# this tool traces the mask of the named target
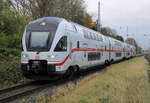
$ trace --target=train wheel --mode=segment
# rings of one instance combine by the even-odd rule
[[[110,63],[107,59],[105,62],[106,67],[107,66],[111,64]]]
[[[62,79],[67,79],[71,80],[73,77],[75,73],[75,69],[72,67],[70,67],[62,77]]]

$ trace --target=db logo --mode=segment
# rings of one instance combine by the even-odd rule
[[[40,59],[40,56],[35,56],[35,59],[38,60]]]

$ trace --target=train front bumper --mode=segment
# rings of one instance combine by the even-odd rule
[[[55,79],[55,78],[60,76],[63,75],[64,72],[58,71],[56,71],[56,66],[53,64],[46,64],[46,62],[43,66],[39,65],[35,64],[37,65],[35,65],[30,62],[31,63],[21,64],[21,66],[22,72],[25,77],[30,79],[39,80],[46,80]]]

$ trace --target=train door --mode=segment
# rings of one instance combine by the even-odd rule
[[[126,45],[124,43],[123,51],[124,57],[122,58],[126,58],[126,51],[125,53],[126,49]]]
[[[70,55],[70,59],[72,59],[72,53],[71,52],[73,48],[73,44],[71,40],[69,40],[69,47]]]
[[[110,39],[108,39],[109,43],[109,51],[108,49],[109,55],[109,61],[111,61],[111,48],[112,50],[111,45]]]
[[[88,61],[87,51],[85,50],[84,49],[82,57],[83,63],[83,65],[87,65]],[[83,43],[83,46],[81,46],[85,49],[88,48],[88,44],[87,43]]]

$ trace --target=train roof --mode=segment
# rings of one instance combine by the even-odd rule
[[[64,20],[64,19],[56,17],[42,17],[44,18],[40,18],[32,21],[28,24],[32,24],[42,22],[51,23],[55,23],[59,24],[60,22]]]
[[[29,23],[27,27],[28,28],[30,29],[31,27],[33,30],[37,28],[39,29],[39,26],[38,27],[35,25],[39,24],[40,26],[41,23],[45,22],[47,25],[45,28],[49,29],[49,27],[55,28],[56,29],[59,24],[63,21],[68,21],[68,22],[80,27],[88,29],[94,32],[104,36],[110,39],[121,42],[122,41],[120,41],[111,37],[106,36],[104,35],[99,32],[93,30],[89,28],[83,26],[74,22],[70,21],[67,20],[62,18],[56,17],[45,17],[41,18],[34,20],[30,22]],[[125,43],[126,45],[130,45],[130,44],[123,42],[121,43]]]
[[[50,29],[56,31],[57,28],[61,21],[62,22],[64,20],[66,20],[61,18],[55,17],[42,17],[44,18],[40,18],[36,20],[34,20],[30,22],[29,23],[27,26],[27,30],[49,30]]]

